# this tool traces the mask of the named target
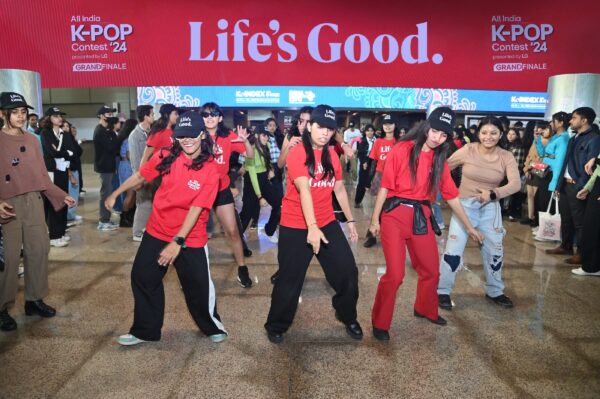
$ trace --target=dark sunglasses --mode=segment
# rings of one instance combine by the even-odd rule
[[[221,116],[220,112],[216,111],[206,112],[208,111],[203,111],[201,114],[201,116],[205,118],[210,117],[217,117]]]

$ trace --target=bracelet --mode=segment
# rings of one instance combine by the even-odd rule
[[[355,220],[349,220],[351,221],[346,221],[346,223],[355,223]]]

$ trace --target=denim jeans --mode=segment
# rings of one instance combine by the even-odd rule
[[[67,221],[71,221],[75,220],[76,216],[76,212],[78,203],[80,189],[79,184],[79,171],[72,171],[71,172],[74,179],[78,182],[76,187],[72,184],[70,178],[69,181],[68,192],[71,197],[76,200],[76,204],[73,208],[69,208],[67,212]]]
[[[434,213],[434,216],[436,221],[439,226],[444,225],[443,215],[442,214],[441,205],[440,205],[443,198],[442,197],[440,193],[438,193],[436,199],[432,204],[432,208]]]
[[[488,296],[495,297],[503,294],[504,284],[502,280],[503,254],[503,241],[505,230],[502,224],[501,209],[497,201],[490,202],[482,207],[475,197],[461,198],[460,201],[472,225],[484,235],[484,242],[480,248],[486,280],[485,289]],[[468,232],[454,214],[451,219],[446,247],[440,262],[440,279],[438,287],[438,294],[449,295],[453,288],[457,272],[463,264],[464,249],[469,238]]]

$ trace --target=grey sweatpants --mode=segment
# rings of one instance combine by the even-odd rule
[[[101,183],[99,205],[99,221],[102,223],[106,223],[110,222],[111,212],[106,209],[104,203],[107,197],[111,194],[113,190],[112,183],[114,173],[100,173],[99,175]]]

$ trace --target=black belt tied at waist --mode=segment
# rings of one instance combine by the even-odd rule
[[[387,213],[399,206],[403,204],[412,206],[414,211],[413,218],[413,234],[418,235],[426,235],[428,232],[427,221],[422,206],[423,205],[427,206],[430,210],[430,220],[433,230],[436,235],[440,236],[442,233],[435,219],[433,211],[431,208],[431,204],[429,200],[417,200],[399,197],[391,197],[386,199],[383,205],[383,211]]]

